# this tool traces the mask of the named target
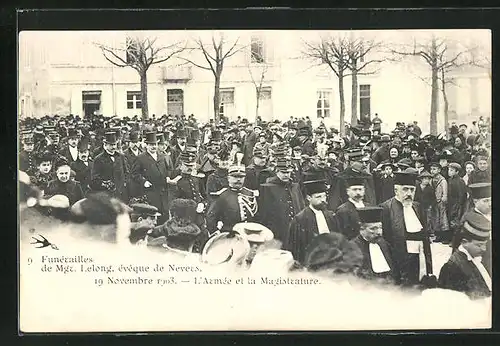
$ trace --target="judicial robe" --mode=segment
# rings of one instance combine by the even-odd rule
[[[128,200],[128,194],[126,182],[128,181],[129,171],[125,157],[119,153],[114,153],[114,163],[109,155],[105,150],[94,159],[94,163],[91,169],[91,187],[93,191],[106,191],[115,197],[126,203]],[[112,182],[114,186],[106,187],[106,182]]]
[[[259,190],[260,194],[258,199],[259,209],[258,214],[256,218],[258,222],[269,228],[274,234],[275,239],[279,240],[285,245],[288,241],[288,235],[290,223],[294,216],[304,209],[305,205],[304,198],[297,183],[287,183],[283,182],[277,177],[268,178],[269,182],[261,185]]]
[[[344,203],[348,200],[347,192],[347,180],[352,177],[362,178],[364,182],[365,192],[365,202],[374,205],[376,204],[375,187],[372,175],[368,173],[355,171],[351,167],[347,167],[344,171],[338,174],[335,183],[330,188],[328,195],[328,209],[332,210],[336,210],[340,205]]]
[[[156,207],[162,215],[162,219],[168,218],[169,203],[167,179],[169,172],[164,155],[157,153],[157,161],[147,152],[138,155],[131,168],[131,180],[135,181],[137,187],[142,189],[143,195],[146,195],[148,203]],[[147,180],[153,185],[147,188],[144,185]]]
[[[445,289],[449,289],[465,293],[471,298],[474,299],[482,298],[491,296],[491,292],[488,287],[484,279],[474,263],[468,260],[467,255],[461,251],[455,251],[451,256],[447,263],[444,264],[440,272],[438,282],[438,287]]]
[[[338,232],[343,234],[349,240],[354,238],[359,235],[360,225],[360,220],[358,212],[356,207],[351,201],[347,201],[338,207],[336,211],[336,217],[338,229]],[[363,203],[367,206],[371,206],[371,204]]]
[[[375,241],[379,246],[390,269],[388,272],[380,273],[374,273],[372,265],[372,261],[369,248],[370,243],[366,240],[360,235],[359,235],[352,240],[352,241],[357,244],[363,254],[363,260],[361,269],[359,273],[360,276],[365,279],[378,281],[390,283],[394,281],[394,265],[392,257],[392,252],[388,243],[381,237]]]
[[[429,236],[425,221],[422,217],[423,213],[418,202],[414,202],[412,207],[423,228],[420,232],[414,233],[407,232],[404,217],[403,204],[393,197],[379,205],[383,208],[382,213],[382,220],[383,236],[390,246],[392,250],[394,265],[394,275],[396,283],[411,286],[419,283],[419,254],[408,253],[406,241],[409,240],[422,241],[425,258],[426,270],[428,274],[432,274],[432,262],[430,242]]]
[[[283,249],[291,252],[295,260],[302,264],[304,263],[307,246],[311,243],[312,239],[319,234],[315,213],[310,207],[306,207],[292,219],[288,232],[289,236],[286,243],[283,243]],[[323,213],[330,232],[331,233],[337,232],[337,225],[334,213],[328,210],[324,210]]]

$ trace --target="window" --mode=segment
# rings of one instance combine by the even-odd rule
[[[259,107],[258,114],[263,120],[267,121],[271,121],[273,120],[272,97],[272,91],[271,87],[263,87],[260,92],[259,95]]]
[[[142,108],[142,104],[141,93],[140,91],[127,91],[127,109],[140,109]]]
[[[219,113],[221,117],[223,116],[228,118],[229,119],[233,119],[234,117],[235,112],[234,97],[234,88],[230,88],[226,89],[221,89],[220,92],[220,100]]]
[[[181,89],[167,89],[167,108],[168,114],[173,115],[182,115],[184,114],[183,107],[183,90]]]
[[[360,119],[365,122],[370,119],[371,110],[370,109],[371,90],[370,85],[360,85],[359,95],[360,113]]]
[[[331,94],[332,96],[331,90],[319,90],[317,93],[317,117],[319,118],[330,117],[331,107]]]
[[[83,113],[85,117],[88,117],[97,114],[99,114],[101,109],[101,91],[82,91],[82,95]]]
[[[254,63],[263,63],[264,61],[264,45],[263,41],[260,37],[254,36],[252,36],[251,41],[251,62]]]

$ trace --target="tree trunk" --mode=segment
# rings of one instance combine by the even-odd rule
[[[345,132],[345,102],[344,89],[343,82],[344,76],[341,74],[338,79],[339,94],[340,102],[340,129],[339,129],[342,136]]]
[[[432,74],[431,79],[432,77],[431,90],[431,98],[430,121],[430,134],[437,135],[437,121],[438,99],[438,91],[439,93],[438,86],[438,71],[436,67],[432,65]]]
[[[445,129],[447,137],[448,137],[449,133],[449,124],[448,126],[449,120],[449,116],[448,112],[449,108],[449,104],[446,91],[445,75],[444,70],[441,70],[441,77],[442,89],[441,89],[443,97],[444,105],[444,117]]]
[[[352,71],[352,82],[351,103],[351,126],[356,126],[358,122],[358,86],[357,71],[356,69],[357,67],[355,62],[353,62],[353,66],[354,68]],[[360,115],[361,119],[363,115]]]
[[[220,108],[219,110],[220,104],[220,75],[215,77],[214,92],[213,102],[214,110],[214,118],[216,123],[219,122],[220,118]]]
[[[148,101],[147,96],[148,92],[147,77],[147,71],[142,71],[138,74],[140,74],[141,94],[141,100],[142,118],[143,120],[147,120],[149,116],[148,113]]]
[[[260,91],[258,87],[256,87],[256,119],[255,117],[256,121],[259,115],[260,98]]]

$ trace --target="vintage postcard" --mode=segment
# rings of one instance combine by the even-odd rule
[[[235,30],[69,31],[21,31],[18,38],[18,135],[20,332],[287,331],[334,331],[448,329],[491,329],[491,113],[491,34],[489,30]]]

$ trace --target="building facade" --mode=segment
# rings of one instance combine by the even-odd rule
[[[158,32],[21,32],[19,43],[19,115],[37,117],[47,114],[71,114],[85,116],[94,113],[118,117],[140,115],[142,102],[138,72],[129,67],[117,67],[105,59],[98,43],[112,48],[125,59],[127,37],[142,35],[156,38],[156,46],[167,46],[175,42],[187,43],[188,49],[180,55],[199,65],[209,67],[201,52],[190,45],[193,38],[201,38],[211,52],[211,32]],[[315,124],[322,119],[329,126],[339,126],[340,103],[338,79],[327,66],[313,66],[311,61],[303,57],[303,42],[318,37],[318,32],[286,31],[228,31],[223,34],[226,52],[235,44],[236,53],[225,60],[220,86],[220,113],[233,120],[239,116],[253,121],[258,113],[264,120],[286,120],[292,117],[309,117]],[[379,114],[388,130],[398,121],[410,122],[416,120],[425,132],[429,130],[430,94],[429,69],[419,58],[414,57],[398,61],[385,59],[366,75],[359,75],[357,95],[358,116]],[[214,76],[210,70],[199,68],[179,58],[173,58],[163,63],[152,65],[148,71],[148,98],[149,114],[194,114],[204,122],[213,117]],[[491,80],[487,71],[480,68],[467,67],[454,71],[446,88],[449,104],[449,121],[470,123],[470,117],[491,116]],[[411,39],[411,34],[398,31],[367,32],[380,41],[405,42]],[[348,123],[351,118],[351,79],[347,76],[344,80],[345,119]],[[460,35],[474,41],[478,35],[489,44],[489,33],[469,31]],[[438,128],[444,129],[443,96],[439,94]],[[258,108],[256,86],[260,86]],[[365,59],[378,59],[375,55]],[[214,33],[219,40],[221,33]]]

